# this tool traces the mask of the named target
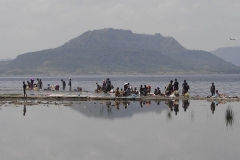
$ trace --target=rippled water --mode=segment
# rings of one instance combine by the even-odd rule
[[[240,125],[239,102],[214,102],[215,105],[214,110],[211,106],[211,102],[194,100],[186,102],[180,100],[179,103],[167,101],[130,102],[98,101],[52,102],[51,104],[46,102],[38,105],[24,105],[4,103],[0,107],[0,124],[1,128],[0,135],[0,151],[1,159],[13,160],[17,159],[32,160],[42,160],[53,159],[64,160],[68,159],[75,160],[81,159],[92,160],[106,160],[110,159],[119,160],[124,160],[128,159],[135,160],[153,160],[157,159],[172,160],[203,160],[207,159],[220,160],[238,160],[240,155],[239,137]],[[234,114],[226,119],[226,112],[229,109]],[[69,102],[73,105],[64,105]],[[25,110],[25,116],[22,114]]]
[[[177,78],[181,85],[185,78],[190,86],[190,95],[194,96],[197,95],[203,96],[210,95],[210,86],[213,81],[216,87],[220,92],[230,96],[240,96],[240,74],[218,74],[214,75],[209,74],[205,75],[131,75],[95,75],[73,76],[64,77],[58,76],[26,77],[0,77],[0,90],[2,93],[6,91],[22,91],[22,81],[28,81],[32,78],[36,79],[38,78],[42,79],[43,83],[43,88],[47,88],[47,84],[53,85],[58,84],[62,85],[60,80],[63,78],[68,83],[68,78],[72,78],[72,84],[73,88],[82,87],[82,89],[92,92],[95,90],[97,81],[101,85],[103,79],[110,78],[112,83],[115,87],[123,88],[123,83],[129,82],[134,88],[135,86],[138,88],[142,85],[151,85],[153,88],[160,87],[161,91],[163,91],[165,86],[167,86],[170,80]]]

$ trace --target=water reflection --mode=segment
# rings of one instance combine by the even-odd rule
[[[202,105],[202,101],[194,101],[193,105],[190,109],[190,101],[188,100],[170,99],[171,100],[160,102],[162,101],[143,101],[145,100],[139,101],[107,101],[103,102],[101,101],[91,102],[93,101],[78,103],[82,105],[73,104],[70,108],[80,112],[84,115],[88,117],[101,118],[107,119],[126,118],[132,117],[134,114],[156,112],[154,113],[160,114],[166,111],[166,120],[172,120],[176,116],[181,117],[188,116],[193,123],[197,112],[198,114],[204,114],[205,111],[207,112],[211,111],[215,118],[219,117],[219,114],[224,113],[220,111],[218,115],[214,115],[217,107],[220,104],[224,104],[227,102],[221,101],[206,101],[204,105]],[[234,122],[234,113],[231,107],[228,107],[225,112],[225,122],[227,127],[232,126]],[[179,113],[184,113],[188,111],[188,114],[183,115]],[[219,110],[223,110],[222,106]],[[207,110],[204,109],[206,105]],[[183,107],[179,108],[179,106],[180,105]],[[182,109],[185,112],[181,112]],[[201,110],[201,112],[198,111]]]
[[[214,114],[215,108],[215,102],[212,102],[210,106],[212,113],[213,114]]]
[[[172,118],[172,112],[169,110],[167,113],[167,120],[171,120]]]
[[[182,106],[185,112],[186,112],[186,111],[190,104],[189,100],[182,100]]]
[[[23,110],[23,116],[25,116],[26,112],[26,105],[24,105]]]
[[[167,107],[165,103],[160,104],[160,101],[115,101],[95,102],[92,101],[88,102],[84,102],[77,104],[73,104],[70,108],[76,110],[89,117],[102,118],[113,119],[117,118],[121,118],[132,117],[134,113],[135,114],[142,113],[154,112],[158,114],[162,113],[162,111],[167,110]]]
[[[234,111],[233,111],[231,106],[228,106],[225,113],[225,120],[226,126],[227,128],[232,127],[232,126],[234,122],[234,118],[235,114],[234,116]]]
[[[148,101],[150,100],[144,101],[145,100],[137,101],[115,101],[95,102],[82,102],[84,103],[84,107],[74,104],[71,108],[80,112],[89,117],[98,117],[110,119],[119,118],[130,117],[134,114],[151,112],[155,112],[159,114],[163,112],[162,111],[166,110],[168,112],[167,115],[168,119],[172,119],[172,113],[170,112],[174,112],[174,115],[178,115],[180,110],[179,107],[180,104],[179,99],[170,99],[172,100],[165,101],[162,104],[160,100],[154,101]],[[189,108],[190,102],[187,100],[182,100],[182,104],[181,104],[185,112],[186,112],[187,108]]]
[[[179,111],[179,99],[176,99],[174,102],[174,108],[175,114],[176,116]]]
[[[167,107],[171,110],[169,111],[173,111],[173,100],[168,100],[170,101],[165,101],[165,104],[169,106]]]

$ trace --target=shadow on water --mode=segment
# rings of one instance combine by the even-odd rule
[[[235,117],[234,111],[233,111],[231,106],[229,105],[226,110],[225,115],[225,119],[226,127],[228,128],[232,127],[232,126],[234,122],[234,115]]]

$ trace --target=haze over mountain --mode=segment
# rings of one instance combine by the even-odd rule
[[[240,66],[240,46],[235,46],[237,47],[226,47],[220,48],[216,50],[211,52],[213,54],[228,62],[230,62],[235,65]]]
[[[129,30],[118,30],[109,28],[100,30],[88,31],[83,34],[56,48],[22,54],[12,61],[6,64],[2,64],[0,72],[3,74],[66,74],[151,74],[174,73],[232,73],[239,72],[239,67],[227,62],[208,52],[196,50],[189,50],[180,45],[173,37],[165,37],[158,33],[154,35],[138,34],[133,33]]]

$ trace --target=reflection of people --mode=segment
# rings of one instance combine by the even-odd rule
[[[185,113],[190,104],[188,100],[182,100],[182,108],[183,106]]]
[[[129,102],[123,102],[123,104],[125,108],[126,110],[127,108],[127,107],[129,104]]]
[[[165,104],[168,104],[169,109],[172,111],[173,111],[173,101],[169,100],[171,101],[166,101]]]
[[[117,109],[118,111],[119,109],[120,102],[116,101],[115,100],[115,105]]]
[[[176,116],[178,111],[179,113],[179,100],[177,98],[174,102],[174,108],[175,114]]]
[[[141,108],[143,107],[143,102],[141,101],[139,101]]]
[[[212,113],[213,114],[214,114],[215,108],[215,103],[213,101],[210,106]]]
[[[26,106],[24,104],[23,112],[23,116],[25,116],[26,112]]]

